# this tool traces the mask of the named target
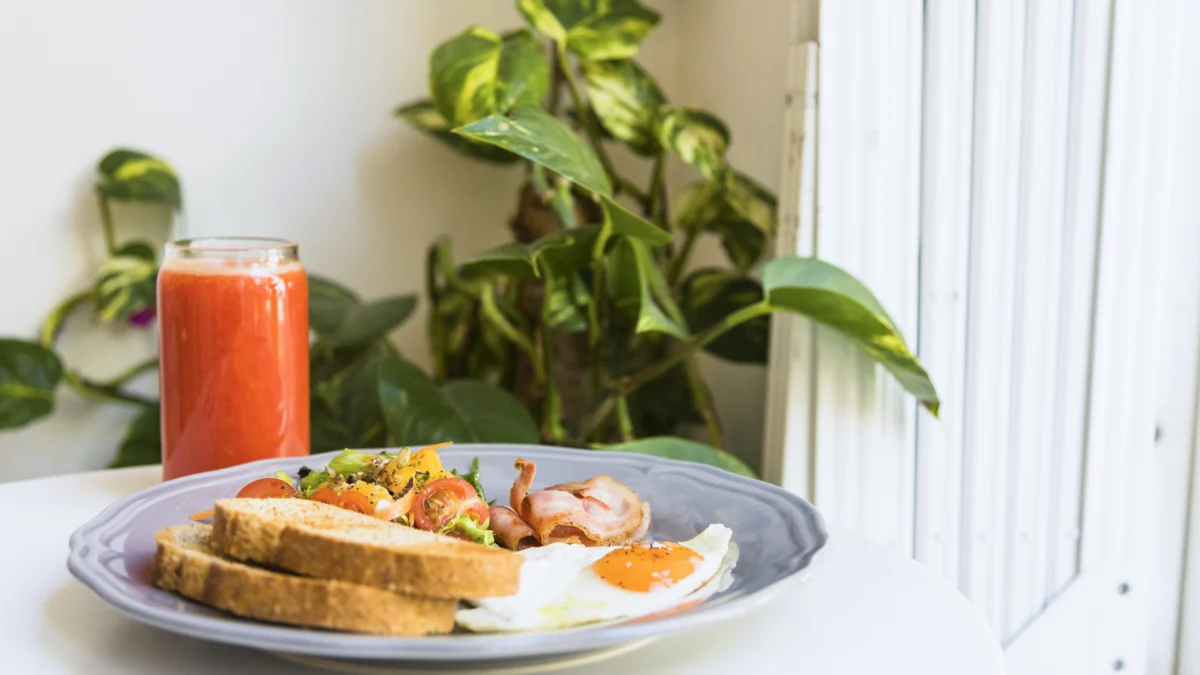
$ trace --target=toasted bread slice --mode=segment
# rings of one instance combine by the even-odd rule
[[[352,583],[308,578],[262,569],[220,557],[211,545],[212,528],[207,525],[183,525],[164,528],[156,534],[156,564],[152,581],[155,585],[208,605],[239,615],[265,621],[336,630],[397,636],[415,636],[446,633],[452,631],[457,603],[453,600],[410,596]]]
[[[489,547],[396,524],[318,502],[301,499],[224,499],[216,501],[212,535],[217,549],[227,556],[274,566],[311,577],[341,580],[409,594],[431,597],[463,599],[510,595],[517,593],[522,557],[508,550]]]

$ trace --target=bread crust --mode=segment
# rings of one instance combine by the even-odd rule
[[[155,586],[176,592],[204,604],[242,616],[265,621],[316,628],[394,636],[418,636],[447,633],[452,631],[457,604],[454,600],[412,596],[342,581],[308,578],[263,569],[220,557],[212,545],[212,528],[206,525],[183,525],[164,528],[156,534],[156,563],[152,581]]]
[[[213,542],[218,551],[230,557],[278,567],[302,575],[378,587],[395,592],[436,598],[459,599],[513,595],[518,591],[521,556],[504,549],[486,547],[453,538],[400,526],[317,502],[302,500],[223,499],[216,502],[213,523]]]

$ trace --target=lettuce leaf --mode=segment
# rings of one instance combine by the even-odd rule
[[[498,547],[494,540],[494,533],[488,527],[488,520],[481,524],[466,513],[461,513],[446,524],[439,532],[443,534],[455,530],[465,535],[475,542],[489,547]]]
[[[317,488],[321,484],[330,478],[330,474],[326,471],[312,471],[299,481],[299,490],[305,498],[309,497]]]
[[[376,455],[359,451],[346,449],[328,463],[328,468],[339,475],[343,476],[360,473],[370,468],[371,461]]]

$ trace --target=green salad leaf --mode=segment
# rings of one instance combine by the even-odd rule
[[[326,471],[312,471],[299,480],[299,490],[304,497],[309,497],[318,487],[322,483],[330,479],[330,473]]]
[[[328,463],[328,468],[338,475],[344,476],[359,473],[365,471],[370,468],[371,461],[376,455],[359,451],[346,449]]]
[[[483,487],[480,482],[479,458],[475,457],[472,461],[468,472],[463,474],[455,470],[451,470],[452,475],[464,480],[471,484],[476,491],[480,499],[487,502]]]
[[[494,540],[494,534],[488,527],[488,520],[481,524],[464,512],[459,514],[438,531],[443,534],[454,530],[466,535],[474,542],[492,547],[498,547]]]

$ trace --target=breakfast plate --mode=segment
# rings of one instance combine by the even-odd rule
[[[155,571],[155,534],[165,527],[188,524],[190,514],[212,508],[215,500],[233,497],[247,482],[281,471],[295,473],[303,466],[319,468],[339,453],[267,460],[173,480],[147,489],[114,503],[71,535],[68,568],[106,602],[133,618],[162,629],[211,641],[258,648],[312,664],[343,665],[348,672],[379,672],[387,666],[433,670],[506,671],[586,662],[634,648],[659,638],[737,617],[764,605],[802,577],[828,538],[820,515],[803,499],[780,488],[705,465],[636,454],[500,444],[464,444],[439,450],[444,466],[464,469],[478,456],[481,488],[491,495],[507,495],[514,478],[513,461],[519,457],[537,465],[537,484],[567,484],[603,473],[626,485],[653,508],[647,539],[654,542],[686,542],[718,523],[733,533],[726,562],[736,561],[709,594],[683,610],[567,628],[500,633],[472,633],[459,630],[447,635],[401,637],[339,632],[255,621],[224,613],[154,586],[151,581]]]

